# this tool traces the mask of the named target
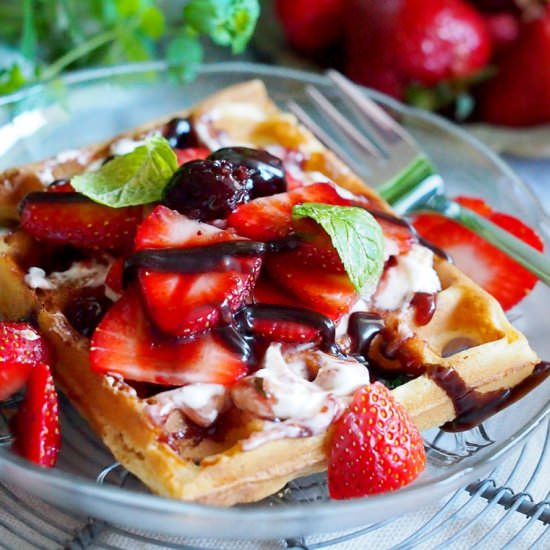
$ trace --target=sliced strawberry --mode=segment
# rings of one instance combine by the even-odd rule
[[[396,490],[413,481],[424,468],[426,459],[422,439],[418,430],[402,405],[396,402],[390,391],[379,382],[358,389],[349,408],[335,423],[331,441],[328,470],[328,481],[330,497],[340,499],[357,497]]]
[[[348,275],[321,271],[313,272],[310,266],[301,264],[296,255],[296,251],[277,253],[266,259],[266,266],[271,279],[279,285],[289,291],[307,307],[325,315],[336,321],[349,310],[358,299],[358,295],[350,281]]]
[[[156,272],[148,269],[139,269],[138,274],[141,288],[147,310],[155,324],[163,331],[176,336],[195,334],[216,325],[221,318],[224,310],[234,312],[242,305],[249,295],[261,267],[261,259],[257,257],[234,257],[232,261],[232,267],[225,270],[194,274]],[[243,240],[230,231],[223,231],[207,224],[192,220],[163,206],[158,206],[140,226],[136,239],[136,249],[183,248],[206,246],[228,241]]]
[[[228,218],[229,226],[234,228],[240,235],[252,239],[263,241],[268,241],[285,237],[291,232],[292,212],[293,206],[307,202],[314,202],[337,205],[350,205],[351,201],[340,196],[334,188],[329,183],[316,183],[287,192],[259,198],[239,206]]]
[[[60,179],[54,181],[46,187],[46,192],[76,192],[69,180]]]
[[[23,387],[32,369],[38,362],[50,362],[50,353],[45,342],[31,324],[23,322],[0,322],[0,400],[8,398]]]
[[[138,223],[141,219],[142,211],[141,207],[112,208],[98,204],[77,193],[65,192],[56,193],[48,192],[35,192],[29,194],[23,201],[20,219],[22,227],[37,240],[57,244],[68,244],[76,247],[90,250],[115,251],[126,248],[132,243]]]
[[[117,258],[113,263],[110,268],[106,276],[105,282],[105,286],[112,290],[115,293],[120,294],[123,290],[123,278],[125,258]]]
[[[128,380],[147,382],[166,385],[183,385],[193,383],[210,383],[230,385],[247,374],[246,365],[238,353],[229,347],[219,335],[211,331],[188,340],[160,340],[153,337],[150,324],[141,305],[139,294],[135,288],[129,288],[107,313],[97,328],[91,340],[90,353],[91,368],[96,372],[118,374]]]
[[[285,178],[287,183],[287,187],[288,191],[291,191],[299,188],[304,187],[304,183],[302,181],[295,177],[287,170],[285,173]]]
[[[191,147],[183,149],[173,149],[176,154],[179,167],[180,166],[186,163],[194,160],[205,159],[209,156],[210,150],[204,147]]]
[[[295,231],[300,238],[295,254],[298,260],[301,264],[310,266],[337,273],[346,273],[338,253],[332,244],[330,236],[325,232],[321,226],[311,219],[305,218],[297,220],[292,221],[292,225]]]
[[[385,238],[395,243],[397,253],[402,254],[408,252],[415,241],[415,237],[407,227],[376,217],[377,221],[380,225]]]
[[[31,372],[27,385],[25,396],[21,405],[13,420],[14,433],[15,437],[14,448],[20,455],[43,467],[53,467],[56,462],[61,443],[61,438],[59,426],[58,405],[57,396],[50,370],[46,363],[39,362]]]
[[[538,279],[515,261],[470,230],[446,218],[433,214],[423,214],[415,217],[414,224],[420,234],[429,241],[442,248],[451,255],[459,268],[498,300],[505,311],[515,305],[531,291]],[[496,224],[538,250],[543,251],[543,242],[533,230],[518,219],[510,215],[494,211],[483,200],[467,197],[457,197],[457,201],[487,218]]]

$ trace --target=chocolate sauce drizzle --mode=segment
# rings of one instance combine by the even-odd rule
[[[427,368],[427,375],[439,386],[445,391],[454,404],[456,416],[454,420],[443,425],[440,429],[450,432],[466,431],[480,424],[489,417],[514,403],[540,384],[550,375],[550,363],[544,361],[537,364],[531,374],[518,384],[511,388],[482,393],[469,387],[454,368],[434,365]]]
[[[384,327],[384,322],[381,317],[373,313],[363,312],[355,312],[350,315],[348,323],[348,333],[352,341],[352,353],[363,357],[364,358],[368,357],[368,352],[373,339]]]
[[[294,249],[299,241],[293,236],[288,238],[266,243],[248,240],[230,241],[197,247],[181,248],[144,249],[135,253],[125,261],[123,279],[125,285],[134,279],[136,269],[143,268],[158,272],[196,274],[217,271],[239,271],[241,267],[236,257],[253,257],[262,256],[266,253]]]
[[[315,311],[305,308],[282,305],[258,304],[253,304],[241,308],[234,316],[237,328],[240,332],[249,333],[254,333],[255,320],[273,320],[296,323],[312,327],[318,331],[321,339],[320,347],[323,351],[338,356],[343,356],[342,351],[335,341],[335,326],[333,321],[326,316]]]
[[[75,192],[53,192],[35,191],[27,194],[21,203],[21,210],[27,203],[44,203],[57,204],[80,203],[92,203],[93,201],[81,193]]]

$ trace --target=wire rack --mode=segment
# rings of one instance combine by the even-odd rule
[[[487,477],[469,485],[429,508],[401,518],[382,521],[360,529],[336,534],[279,540],[241,542],[238,549],[259,548],[267,550],[281,549],[359,548],[367,547],[403,549],[416,548],[465,548],[487,548],[550,548],[550,479],[550,419],[542,424],[528,442],[519,447],[507,460]],[[4,513],[0,517],[0,548],[23,550],[29,548],[84,550],[109,550],[135,548],[177,548],[183,550],[214,550],[235,547],[234,541],[208,539],[196,540],[158,536],[135,531],[99,520],[72,515],[38,501],[5,484],[0,484],[0,505]],[[63,470],[96,477],[97,484],[136,485],[136,480],[117,463],[112,463],[112,457],[71,407],[64,403],[63,410],[64,451],[61,456]],[[319,479],[292,481],[290,494],[294,500],[309,500],[308,489],[318,487]],[[9,435],[0,436],[0,444],[9,444]],[[352,545],[353,540],[361,541],[359,545]],[[3,415],[4,428],[8,419]]]

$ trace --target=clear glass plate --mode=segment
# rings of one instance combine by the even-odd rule
[[[293,482],[282,492],[256,504],[225,509],[170,500],[149,494],[138,481],[115,465],[109,453],[64,399],[62,426],[64,442],[58,467],[50,471],[38,468],[12,454],[6,444],[0,447],[0,477],[55,505],[130,527],[172,535],[259,538],[288,537],[341,530],[364,525],[399,515],[433,502],[472,480],[484,476],[511,449],[528,435],[550,410],[548,396],[549,380],[526,398],[487,421],[482,427],[460,434],[444,434],[436,430],[424,434],[428,448],[429,461],[426,470],[415,483],[395,493],[348,501],[330,501],[327,497],[323,474]],[[63,83],[35,88],[0,100],[0,169],[40,159],[49,155],[104,139],[152,119],[189,106],[220,88],[251,78],[262,78],[276,102],[284,106],[286,100],[303,98],[304,84],[313,83],[332,95],[331,85],[322,77],[298,71],[241,63],[228,63],[206,66],[191,85],[171,82],[164,63],[149,63],[76,73],[66,76]],[[430,155],[448,185],[449,193],[484,196],[494,207],[518,216],[537,229],[549,246],[550,225],[537,199],[503,162],[468,134],[441,118],[405,107],[378,94],[372,94],[375,99],[391,109]],[[550,320],[547,311],[550,300],[550,289],[539,284],[533,293],[509,314],[517,328],[525,332],[540,356],[550,358]]]

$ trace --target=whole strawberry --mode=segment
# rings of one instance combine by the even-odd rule
[[[534,125],[550,121],[550,5],[547,5],[540,18],[523,24],[519,37],[501,60],[496,76],[481,88],[478,99],[480,119],[498,125],[515,126]]]
[[[275,6],[276,14],[282,25],[284,33],[289,44],[298,51],[304,54],[312,54],[333,44],[341,37],[345,0],[276,0]]]
[[[349,408],[335,424],[331,442],[328,472],[328,484],[330,496],[336,499],[352,498],[395,490],[413,481],[423,469],[425,464],[425,453],[421,436],[405,409],[394,399],[390,391],[380,383],[376,382],[358,390]]]
[[[415,83],[430,87],[444,80],[471,76],[487,64],[491,54],[491,44],[489,32],[482,17],[473,7],[463,0],[392,0],[383,2],[376,0],[351,0],[345,23],[346,49],[346,70],[349,76],[362,84],[373,87],[398,98],[403,98],[408,84]]]

